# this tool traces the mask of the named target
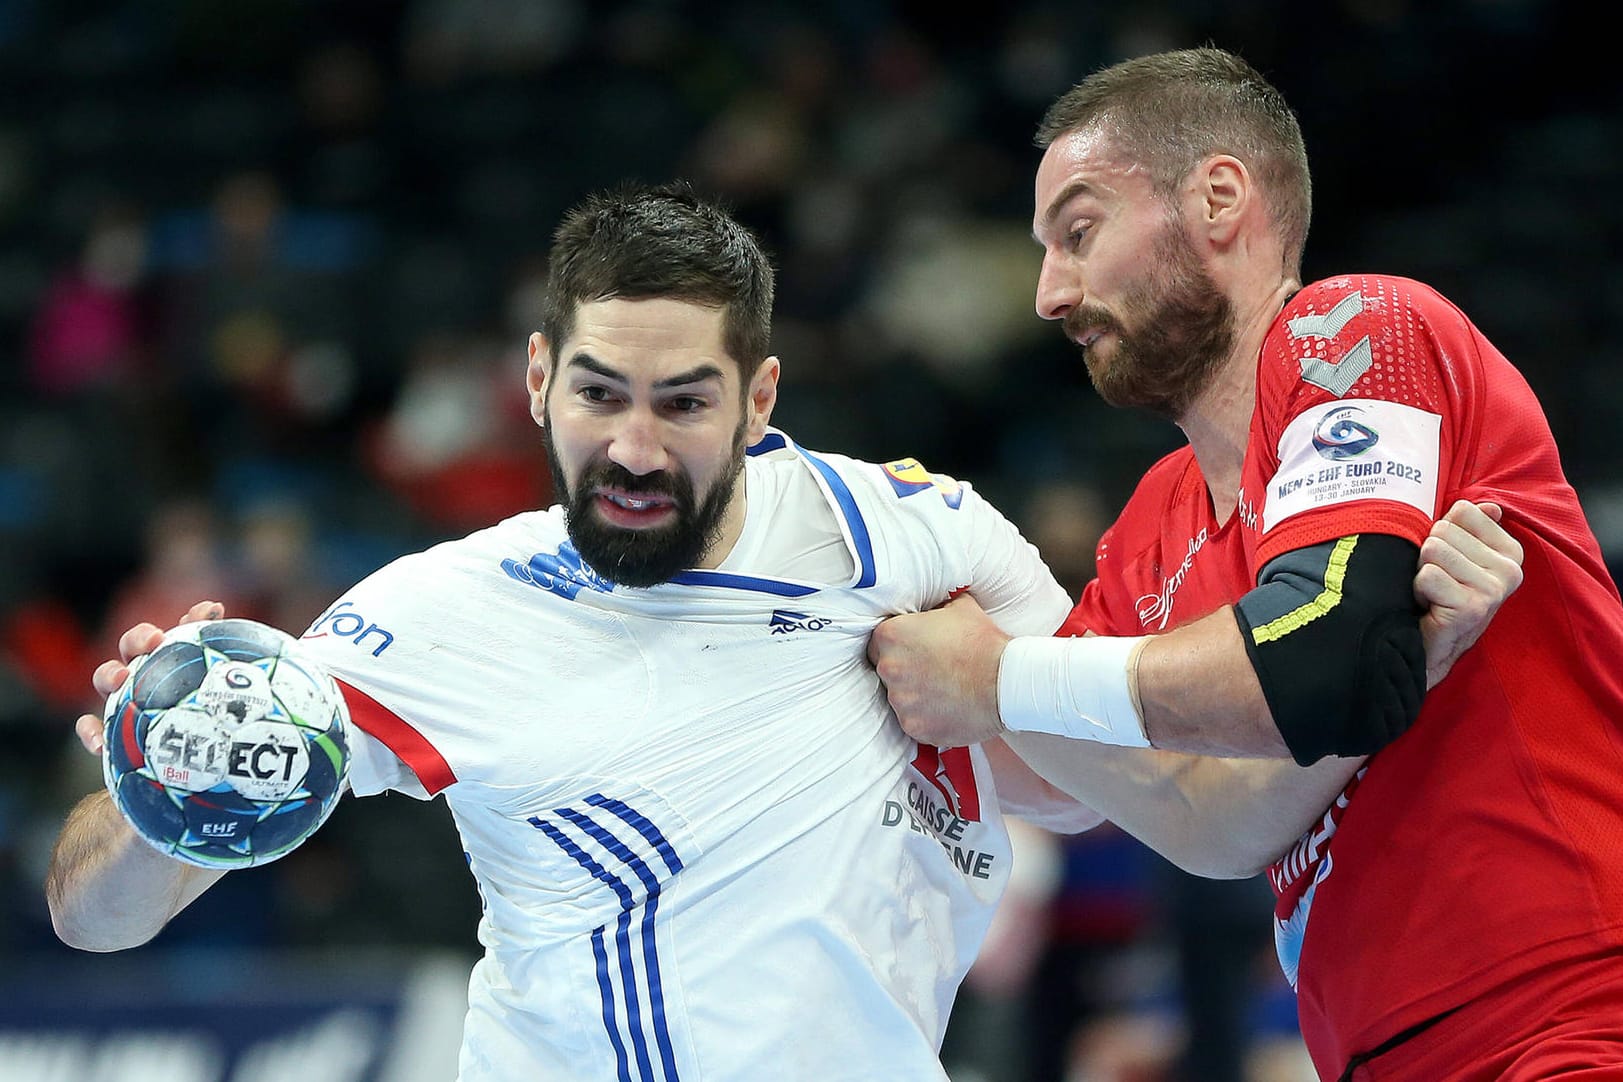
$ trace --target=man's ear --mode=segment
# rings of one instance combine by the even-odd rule
[[[536,425],[545,427],[545,394],[550,373],[551,355],[548,340],[539,332],[533,332],[528,341],[528,357],[526,381],[530,399],[530,411]]]
[[[1226,248],[1234,242],[1247,215],[1254,211],[1252,204],[1260,196],[1244,163],[1231,155],[1221,154],[1206,159],[1195,171],[1195,193],[1200,202],[1199,215],[1194,224],[1216,248]]]
[[[777,356],[769,356],[760,363],[751,378],[745,405],[746,413],[746,446],[752,446],[763,437],[776,403],[781,364]]]

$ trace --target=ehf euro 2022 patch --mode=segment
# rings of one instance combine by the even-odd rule
[[[958,509],[962,500],[962,488],[957,480],[930,472],[914,458],[905,458],[885,463],[882,468],[888,480],[899,497],[907,497],[917,493],[932,490],[938,492],[949,508]]]

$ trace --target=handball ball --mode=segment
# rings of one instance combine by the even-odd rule
[[[139,836],[165,854],[202,868],[227,869],[269,863],[292,850],[322,825],[338,801],[349,769],[348,712],[335,680],[304,654],[298,641],[284,632],[248,619],[185,623],[167,632],[159,648],[131,662],[129,679],[109,698],[105,715],[104,779],[115,803]]]

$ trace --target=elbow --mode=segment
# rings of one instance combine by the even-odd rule
[[[50,912],[52,927],[58,939],[67,946],[79,950],[100,952],[112,949],[100,945],[88,927],[61,911],[57,906],[53,905]]]
[[[1217,840],[1208,839],[1208,843],[1194,862],[1198,869],[1192,873],[1208,879],[1233,880],[1253,878],[1270,868],[1293,843],[1298,835],[1286,837],[1260,830],[1234,830],[1224,832],[1224,836]]]
[[[47,901],[53,930],[60,941],[70,948],[93,953],[110,953],[141,946],[153,939],[164,926],[133,926],[125,922],[98,918],[85,907],[74,905],[71,898],[64,895],[56,882],[47,884]]]
[[[1241,879],[1257,873],[1249,861],[1238,859],[1234,855],[1196,846],[1161,849],[1161,855],[1181,871],[1200,878],[1211,879]]]
[[[1249,879],[1261,874],[1271,866],[1276,858],[1272,855],[1263,855],[1253,852],[1239,852],[1226,855],[1221,859],[1206,861],[1199,873],[1204,878],[1223,880],[1234,880]]]
[[[68,947],[81,950],[91,949],[86,945],[89,941],[84,928],[72,920],[53,902],[50,906],[50,917],[53,930],[59,940]]]
[[[1288,844],[1276,845],[1271,838],[1237,829],[1213,829],[1216,820],[1209,816],[1201,816],[1177,834],[1175,842],[1159,850],[1162,856],[1182,871],[1200,878],[1218,880],[1251,879],[1269,868]]]
[[[1184,854],[1168,855],[1168,859],[1182,871],[1200,878],[1219,880],[1238,880],[1252,878],[1260,874],[1272,864],[1275,858],[1238,850],[1231,852],[1209,850]]]
[[[59,940],[70,948],[91,953],[111,953],[142,946],[157,935],[158,928],[134,937],[112,937],[105,932],[83,922],[70,919],[52,910],[52,927]]]
[[[1405,732],[1418,716],[1427,686],[1425,646],[1413,593],[1416,546],[1401,537],[1363,533],[1279,556],[1264,569],[1264,584],[1241,599],[1233,608],[1256,680],[1281,741],[1297,764],[1307,767],[1327,757],[1371,756]],[[1313,615],[1295,620],[1296,605],[1304,601]],[[1282,609],[1292,618],[1268,618]],[[1323,590],[1309,600],[1305,594]]]

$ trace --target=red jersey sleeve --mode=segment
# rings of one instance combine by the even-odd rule
[[[1259,359],[1257,405],[1252,424],[1246,484],[1261,509],[1258,568],[1280,553],[1357,532],[1381,532],[1423,542],[1438,512],[1442,496],[1454,489],[1480,365],[1473,329],[1458,310],[1428,287],[1407,279],[1369,275],[1327,279],[1304,288],[1291,300],[1268,334]]]

